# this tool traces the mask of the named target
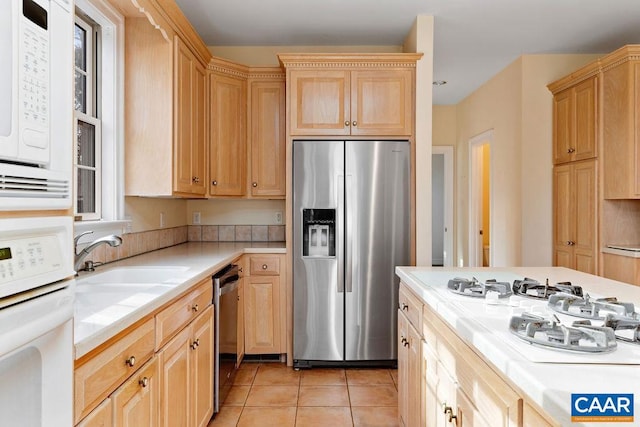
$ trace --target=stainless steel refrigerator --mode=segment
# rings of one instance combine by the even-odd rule
[[[395,265],[410,265],[410,146],[408,141],[351,141],[293,141],[293,152],[293,356],[295,368],[338,364],[394,364],[397,358],[397,312],[399,279],[394,274]]]

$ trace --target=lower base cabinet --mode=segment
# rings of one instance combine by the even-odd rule
[[[212,415],[213,389],[213,307],[211,306],[162,348],[158,354],[161,368],[160,381],[162,390],[160,402],[160,425],[169,427],[181,425],[201,427],[207,425]]]
[[[422,305],[416,296],[411,293],[407,288],[400,290],[399,300],[398,321],[398,376],[399,422],[402,427],[424,426],[424,399],[423,372],[422,365],[423,361],[422,354],[423,340],[421,335],[416,327],[415,323],[419,323],[421,317]]]
[[[154,356],[146,365],[141,368],[118,389],[113,394],[111,398],[113,402],[113,425],[117,427],[144,426],[151,426],[158,425],[158,406],[160,390],[159,381],[158,359]]]
[[[107,398],[82,421],[78,425],[78,427],[111,427],[113,424],[113,404],[111,398]]]

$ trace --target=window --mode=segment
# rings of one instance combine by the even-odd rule
[[[74,168],[76,177],[75,200],[75,214],[83,220],[96,219],[101,219],[101,178],[102,174],[101,161],[102,141],[101,122],[98,116],[99,94],[99,79],[96,72],[98,68],[98,59],[100,51],[100,27],[82,15],[76,14],[74,30],[75,94],[74,98],[76,139]]]
[[[76,231],[82,231],[85,226],[92,230],[111,226],[118,227],[118,222],[124,218],[124,170],[123,151],[124,128],[123,124],[124,52],[124,17],[106,0],[75,0],[76,14],[74,30],[74,63],[75,93],[74,102],[76,127],[75,138],[75,201]]]

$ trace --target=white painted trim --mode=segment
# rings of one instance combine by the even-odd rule
[[[454,188],[454,146],[432,146],[432,154],[440,154],[444,155],[444,178],[445,182],[444,195],[444,220],[445,230],[443,246],[444,248],[444,260],[443,265],[446,267],[454,266],[454,253],[453,249],[454,237],[454,198],[453,194]]]
[[[483,145],[488,143],[490,147],[493,141],[494,130],[491,129],[473,137],[469,141],[469,217],[468,240],[468,265],[472,267],[482,267],[483,246],[479,231],[482,227],[482,211],[481,207],[482,187],[482,176],[483,170],[481,150]],[[491,253],[493,245],[490,244],[490,259],[492,259]],[[491,177],[490,180],[490,196],[492,199],[491,184]],[[490,209],[490,220],[489,222],[491,230],[491,219],[492,213]]]

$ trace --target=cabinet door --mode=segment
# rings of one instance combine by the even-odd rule
[[[114,393],[111,398],[113,402],[114,410],[114,426],[119,427],[153,426],[158,424],[158,407],[160,391],[158,365],[158,359],[154,357],[150,362],[138,371],[117,390]]]
[[[407,395],[405,396],[408,400],[407,409],[408,426],[423,426],[423,409],[424,395],[422,391],[422,338],[414,326],[408,322],[408,339],[409,345],[407,348],[408,357],[407,364]]]
[[[167,427],[179,425],[192,425],[190,407],[192,399],[190,373],[192,369],[191,362],[191,328],[186,328],[170,341],[158,354],[160,363],[161,381],[161,404],[160,425]]]
[[[278,276],[250,276],[245,278],[245,287],[244,292],[245,350],[245,354],[272,354],[281,353],[280,344],[280,285]]]
[[[411,136],[413,127],[413,72],[409,70],[378,70],[374,71],[351,71],[351,100],[350,111],[352,135],[402,135]]]
[[[210,135],[210,167],[209,182],[210,194],[216,196],[243,196],[246,190],[246,84],[244,80],[221,75],[211,74],[210,83],[210,107],[209,111]]]
[[[206,81],[206,70],[198,61],[194,61],[194,66],[192,70],[192,121],[191,125],[192,131],[191,158],[191,172],[192,176],[191,191],[192,194],[205,195],[207,186],[206,183],[206,153],[205,149],[207,140],[206,135]]]
[[[350,71],[303,70],[291,70],[290,75],[290,135],[350,135],[350,130]]]
[[[400,423],[401,426],[408,426],[409,419],[408,416],[409,401],[408,392],[408,355],[409,353],[407,348],[409,336],[408,329],[408,320],[399,309],[398,312],[398,407]]]
[[[570,268],[574,268],[573,257],[573,245],[570,244],[573,240],[573,227],[575,223],[575,216],[573,199],[572,194],[572,168],[570,164],[563,165],[554,167],[553,201],[554,203],[554,265]]]
[[[285,197],[285,177],[286,145],[285,117],[286,113],[285,100],[285,83],[277,81],[256,81],[251,83],[250,92],[250,106],[249,135],[251,143],[251,197]]]
[[[244,357],[245,351],[245,333],[244,306],[245,294],[244,296],[245,281],[246,279],[241,275],[238,284],[238,291],[237,322],[237,357],[236,366],[240,366]]]
[[[597,210],[597,169],[595,160],[573,164],[574,185],[572,197],[572,203],[576,206],[573,210],[574,214],[569,220],[574,224],[574,243],[575,269],[581,271],[592,274],[597,274],[597,252],[596,248],[597,232],[596,220]]]
[[[597,102],[596,98],[597,90],[597,78],[593,77],[579,84],[574,88],[575,104],[575,139],[573,156],[573,160],[582,160],[597,157],[596,131],[597,127]]]
[[[564,163],[571,160],[571,150],[573,143],[573,127],[574,123],[573,116],[573,88],[569,88],[555,95],[553,105],[553,128],[554,164]]]
[[[113,406],[111,398],[107,398],[95,409],[76,426],[79,427],[112,427],[113,423]]]
[[[192,369],[192,375],[193,395],[192,404],[194,415],[192,418],[196,427],[206,427],[213,413],[213,373],[214,358],[213,306],[212,305],[193,322],[193,327],[191,353],[193,358]]]

